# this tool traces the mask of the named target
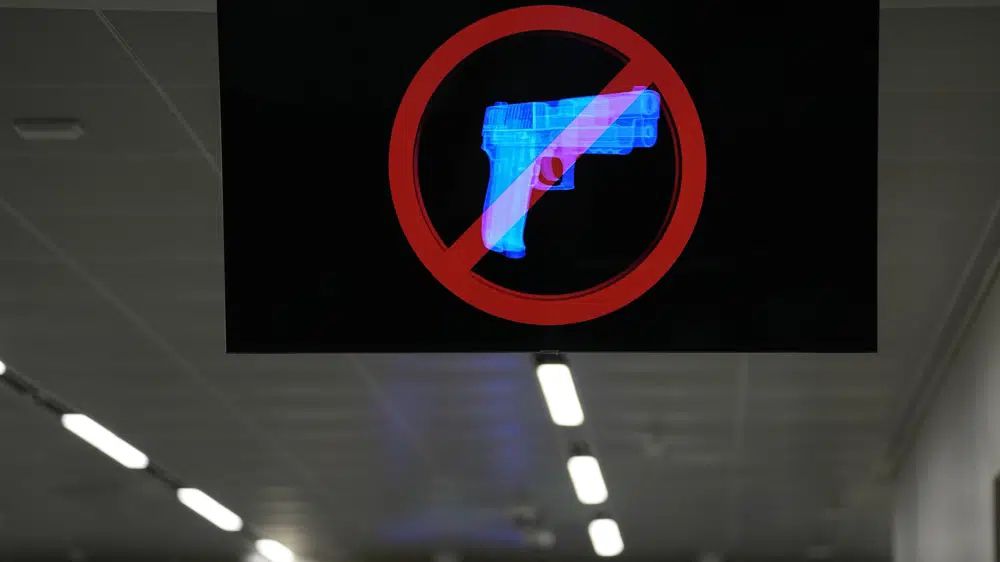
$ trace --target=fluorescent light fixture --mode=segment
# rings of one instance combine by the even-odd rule
[[[584,416],[569,367],[565,364],[555,363],[544,363],[537,366],[536,372],[549,412],[554,423],[560,426],[580,426],[584,420]]]
[[[625,549],[618,525],[613,519],[607,518],[600,518],[592,521],[588,527],[588,532],[595,552],[598,556],[605,557],[613,557],[618,555]]]
[[[258,553],[272,562],[294,562],[295,556],[291,550],[281,543],[277,541],[269,539],[263,539],[256,541],[255,546]]]
[[[18,135],[24,140],[29,141],[74,141],[83,136],[84,131],[79,121],[75,119],[59,118],[29,118],[27,119],[17,119],[13,122],[13,126]]]
[[[179,501],[190,509],[221,529],[230,532],[236,532],[242,529],[243,523],[240,517],[200,490],[195,488],[179,488],[177,494]]]
[[[571,480],[578,499],[582,503],[588,505],[600,504],[606,501],[608,497],[608,492],[598,461],[595,457],[587,455],[572,456],[568,461],[567,465]]]
[[[1,376],[6,373],[7,368],[3,361],[0,361],[0,376]]]
[[[143,453],[86,415],[75,413],[61,415],[61,421],[65,428],[127,468],[132,469],[145,469],[149,463],[148,457]]]

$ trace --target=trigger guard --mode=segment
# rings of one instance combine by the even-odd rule
[[[575,162],[574,165],[564,172],[559,181],[553,185],[548,187],[549,190],[573,190],[575,187]]]

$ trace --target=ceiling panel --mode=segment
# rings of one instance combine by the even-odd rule
[[[144,79],[92,11],[34,10],[18,10],[4,9],[0,24],[0,74],[3,78],[0,84],[4,88],[15,87],[43,90],[47,88],[88,87],[145,86]]]
[[[121,34],[135,54],[161,85],[167,88],[191,86],[218,88],[218,66],[217,19],[215,14],[183,12],[172,13],[128,11],[112,11],[105,14]]]
[[[186,157],[145,159],[109,158],[70,158],[58,160],[57,166],[45,155],[26,156],[22,151],[20,156],[0,155],[5,177],[10,187],[3,192],[4,199],[23,213],[30,214],[34,221],[53,220],[110,220],[150,218],[154,220],[185,219],[218,225],[221,205],[221,190],[201,157],[193,154]],[[31,144],[18,141],[18,151],[34,148]],[[136,261],[141,255],[131,254],[121,257]],[[211,193],[219,194],[218,200],[212,200]],[[220,258],[215,252],[212,258]]]

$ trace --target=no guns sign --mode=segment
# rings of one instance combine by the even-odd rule
[[[624,24],[593,12],[566,6],[531,6],[504,11],[484,18],[459,31],[438,48],[421,67],[406,90],[394,120],[389,147],[389,180],[393,204],[405,237],[422,263],[443,286],[468,304],[495,317],[519,323],[550,326],[574,324],[596,319],[628,305],[659,282],[681,255],[695,228],[705,192],[707,162],[704,136],[696,107],[678,73],[655,47]],[[539,151],[520,178],[501,188],[496,200],[487,200],[483,214],[454,242],[448,246],[435,229],[424,206],[418,174],[418,139],[423,114],[433,94],[454,68],[475,51],[492,42],[512,35],[540,31],[561,32],[597,41],[621,54],[627,62],[594,99],[584,103],[579,115],[589,115],[596,104],[622,92],[635,92],[633,97],[609,106],[610,116],[600,123],[583,123],[578,115]],[[627,270],[589,289],[561,294],[534,294],[505,288],[472,271],[474,266],[491,250],[483,225],[500,205],[515,197],[517,183],[538,170],[547,170],[550,176],[568,176],[577,156],[604,137],[650,86],[657,90],[676,159],[674,184],[661,187],[674,193],[669,208],[662,209],[665,219],[660,238],[651,242],[651,248]],[[523,191],[521,208],[500,221],[500,238],[523,224],[527,212],[551,187],[538,189]],[[565,156],[562,144],[568,138],[588,137],[581,147]],[[542,183],[550,187],[558,178],[542,178]]]
[[[429,10],[422,3],[314,3],[277,24],[268,3],[219,0],[219,32],[223,149],[227,348],[230,352],[303,353],[520,352],[554,348],[566,352],[862,352],[876,350],[878,286],[878,2],[743,3],[720,0],[674,0],[670,2],[566,1],[557,6],[493,0],[451,3],[448,10]],[[372,28],[393,41],[372,40]]]

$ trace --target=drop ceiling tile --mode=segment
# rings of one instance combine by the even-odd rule
[[[0,88],[49,86],[66,87],[96,87],[144,85],[144,79],[93,12],[89,10],[43,10],[0,8]]]

